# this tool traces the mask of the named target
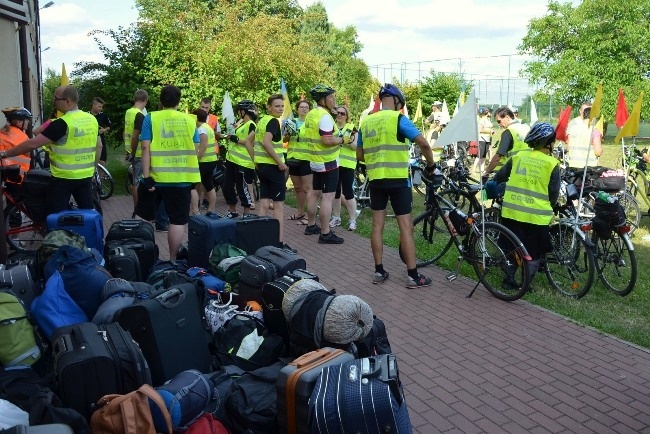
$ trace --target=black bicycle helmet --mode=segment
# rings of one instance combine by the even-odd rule
[[[310,89],[310,94],[313,100],[317,101],[330,95],[336,93],[335,89],[332,88],[323,84],[319,84]]]
[[[251,100],[242,100],[237,103],[235,107],[235,111],[238,112],[241,110],[248,114],[251,119],[255,120],[257,116],[255,112],[256,112],[257,109],[255,103]]]
[[[401,90],[397,87],[391,84],[387,83],[381,87],[379,93],[379,97],[382,98],[386,96],[392,96],[398,99],[398,100],[404,107],[405,103],[405,97]]]
[[[31,119],[32,115],[30,111],[25,108],[21,107],[12,107],[2,110],[7,120],[20,120]]]
[[[528,146],[535,149],[540,148],[546,147],[550,145],[554,142],[556,137],[555,128],[551,124],[544,122],[535,123],[526,136],[524,142],[528,144]]]

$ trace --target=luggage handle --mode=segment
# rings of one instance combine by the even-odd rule
[[[118,227],[121,229],[132,229],[136,228],[141,224],[142,220],[132,219],[134,220],[128,219],[126,220],[122,220],[118,223]]]
[[[55,362],[59,357],[59,356],[67,351],[73,347],[71,340],[70,334],[65,334],[60,337],[54,342],[52,344],[52,352]],[[71,328],[71,334],[73,331]]]
[[[360,360],[361,367],[360,367],[362,379],[369,379],[376,378],[388,385],[390,390],[398,404],[401,405],[404,397],[400,388],[400,384],[397,367],[396,357],[392,354],[387,354],[385,357],[375,356],[364,358]],[[380,363],[385,360],[385,364]]]
[[[344,353],[343,349],[336,349],[332,351],[325,349],[320,349],[307,353],[299,357],[289,364],[295,366],[299,369],[309,365],[332,358]]]
[[[183,302],[185,298],[185,294],[178,288],[173,288],[157,296],[156,298],[163,307],[168,308],[173,308],[177,306]],[[171,301],[176,298],[178,300]]]
[[[80,214],[74,214],[72,215],[63,215],[58,217],[57,222],[59,226],[84,226],[84,216]]]

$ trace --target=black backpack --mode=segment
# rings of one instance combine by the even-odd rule
[[[384,322],[373,314],[373,325],[371,330],[365,338],[355,342],[357,353],[357,358],[362,358],[384,354],[391,354],[392,350],[388,339]]]

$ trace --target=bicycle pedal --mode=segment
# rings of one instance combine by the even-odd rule
[[[455,273],[451,273],[446,276],[446,280],[450,282],[456,280],[456,279],[458,275]]]

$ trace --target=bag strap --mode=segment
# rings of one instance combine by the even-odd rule
[[[143,384],[138,390],[154,402],[159,408],[165,420],[166,425],[169,433],[173,433],[173,428],[170,414],[162,397],[154,388],[147,384]]]

